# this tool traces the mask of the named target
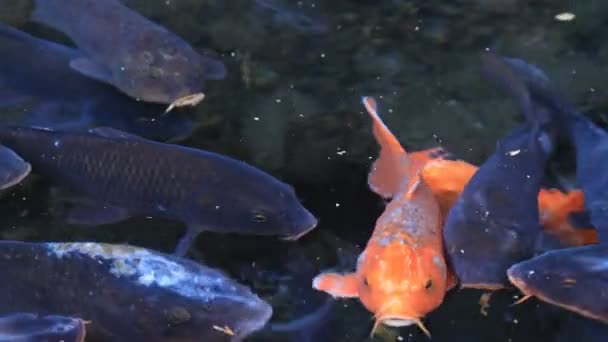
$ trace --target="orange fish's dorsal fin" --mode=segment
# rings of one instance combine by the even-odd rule
[[[437,159],[428,162],[421,170],[421,176],[436,197],[440,205],[443,214],[447,215],[448,210],[452,207],[470,180],[477,171],[477,167],[462,160],[446,160]]]
[[[421,175],[424,180],[433,190],[433,192],[451,191],[460,193],[476,172],[479,167],[476,166],[461,160],[450,160],[436,159],[428,162],[421,170]]]
[[[336,298],[356,298],[359,296],[358,285],[359,280],[355,273],[342,274],[334,273],[322,273],[314,278],[312,286],[314,289],[325,292]]]
[[[409,171],[410,163],[406,152],[397,139],[382,121],[377,112],[376,100],[372,97],[363,96],[362,101],[368,113],[372,119],[373,128],[373,132],[376,139],[381,148],[378,158],[374,163],[368,177],[368,183],[372,191],[385,198],[391,198],[399,189],[402,181]]]

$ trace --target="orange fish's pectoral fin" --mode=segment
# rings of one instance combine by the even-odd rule
[[[355,273],[342,274],[334,273],[322,273],[314,278],[312,286],[314,289],[325,292],[336,298],[358,298],[359,295],[358,286],[359,279]]]
[[[408,173],[411,163],[406,152],[397,139],[384,123],[378,114],[376,102],[374,98],[365,96],[362,101],[372,121],[374,136],[381,148],[380,152],[378,157],[372,166],[368,179],[368,184],[371,190],[384,198],[391,198],[399,189],[402,178]]]
[[[438,159],[428,162],[421,170],[421,176],[425,182],[431,189],[433,193],[437,198],[440,203],[443,213],[447,215],[447,211],[451,208],[477,170],[476,166],[461,160],[451,160]]]
[[[457,286],[458,282],[458,280],[455,274],[451,272],[449,272],[447,278],[446,288],[446,292],[451,290],[452,289]]]

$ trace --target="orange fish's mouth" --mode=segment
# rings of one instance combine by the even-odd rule
[[[382,316],[377,319],[371,334],[373,336],[377,328],[381,324],[391,327],[400,327],[409,326],[414,324],[418,326],[427,337],[431,338],[430,331],[425,327],[420,318],[416,318],[400,316]]]

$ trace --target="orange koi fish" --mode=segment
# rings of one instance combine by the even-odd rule
[[[374,313],[375,322],[372,335],[380,323],[389,326],[406,326],[415,324],[429,337],[430,333],[422,323],[422,318],[441,304],[452,281],[444,258],[442,230],[443,222],[440,207],[433,193],[420,174],[420,168],[425,164],[423,155],[419,154],[415,159],[409,156],[396,138],[385,125],[377,113],[375,100],[370,97],[363,97],[362,101],[373,122],[374,135],[381,148],[380,155],[372,167],[368,180],[370,188],[379,195],[390,200],[383,213],[376,222],[375,228],[365,249],[358,258],[355,272],[346,274],[322,273],[313,279],[313,288],[326,292],[335,297],[358,298],[368,310]]]

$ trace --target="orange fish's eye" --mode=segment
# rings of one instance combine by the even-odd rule
[[[427,290],[431,288],[433,284],[432,280],[430,279],[428,280],[427,281],[425,285],[425,289],[427,289]]]
[[[363,278],[363,282],[364,286],[369,287],[369,284],[367,278],[365,278],[367,277]]]

